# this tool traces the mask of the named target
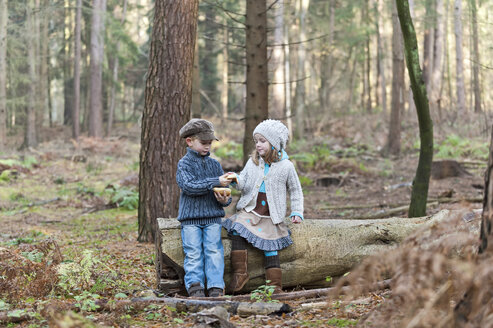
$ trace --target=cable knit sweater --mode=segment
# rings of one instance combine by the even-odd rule
[[[176,178],[177,183],[181,189],[178,219],[182,225],[195,224],[221,223],[221,219],[225,214],[223,207],[228,206],[231,202],[231,197],[225,205],[218,202],[214,195],[213,188],[220,186],[219,178],[224,172],[219,162],[213,158],[209,157],[210,153],[205,156],[201,156],[197,151],[187,148],[187,153],[178,163]]]
[[[303,217],[303,195],[301,185],[295,168],[292,162],[286,159],[271,164],[268,173],[264,177],[265,162],[260,158],[259,165],[255,165],[251,157],[239,175],[237,187],[243,194],[237,204],[237,210],[242,210],[251,211],[255,206],[258,192],[263,181],[265,184],[266,195],[272,222],[275,224],[281,223],[284,219],[286,215],[287,201],[287,192],[289,192],[291,203],[291,207],[292,213]]]

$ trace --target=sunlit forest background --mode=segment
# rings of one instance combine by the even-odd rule
[[[79,65],[80,77],[76,77],[80,90],[78,105],[80,132],[98,136],[109,135],[115,123],[139,122],[142,114],[153,9],[153,1],[136,0],[104,1],[105,5],[94,9],[92,1],[81,1],[81,17],[76,16],[77,1],[34,0],[30,1],[4,1],[1,10],[2,16],[0,70],[0,113],[1,141],[10,147],[29,146],[50,138],[49,133],[43,133],[45,127],[73,125],[75,62]],[[397,59],[393,38],[392,1],[283,0],[269,3],[268,18],[269,112],[271,117],[288,119],[298,136],[320,134],[338,117],[358,118],[362,114],[379,114],[380,129],[387,129],[390,115],[393,77],[393,60],[401,60],[400,65],[404,66],[402,54]],[[465,120],[481,120],[483,131],[488,126],[492,97],[487,88],[492,84],[492,48],[488,45],[492,3],[486,1],[417,0],[410,3],[420,50],[420,55],[435,124],[459,125]],[[198,21],[193,114],[233,121],[243,119],[245,104],[245,1],[200,1]],[[416,120],[408,79],[404,79],[400,96],[403,125]],[[29,128],[28,140],[9,138]],[[103,124],[91,129],[91,111]],[[80,55],[76,53],[76,29],[80,26]],[[101,92],[91,94],[91,86],[100,85]],[[101,40],[95,44],[97,34]]]

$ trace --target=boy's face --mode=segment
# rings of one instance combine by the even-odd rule
[[[188,147],[196,151],[202,156],[203,156],[207,155],[210,151],[212,143],[212,140],[201,140],[197,138],[193,138],[189,137],[186,140]]]

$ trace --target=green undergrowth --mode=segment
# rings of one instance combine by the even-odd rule
[[[238,143],[234,141],[230,141],[224,142],[218,141],[220,142],[215,143],[213,148],[213,152],[215,156],[216,156],[221,160],[227,159],[242,160],[243,156],[243,145]]]
[[[329,144],[316,144],[311,146],[306,143],[299,143],[293,146],[294,150],[290,157],[302,172],[327,172],[335,174],[356,173],[360,173],[364,174],[370,172],[364,161],[360,159],[371,152],[368,146],[363,144],[348,145],[347,147],[334,149]],[[306,180],[301,183],[305,186],[310,186],[312,181]]]
[[[441,140],[434,140],[434,158],[441,159],[456,159],[467,158],[472,160],[487,161],[489,153],[489,140],[474,138],[469,138],[463,137],[453,134],[452,134]],[[420,149],[420,142],[419,139],[412,145],[416,149]]]
[[[25,159],[2,160],[5,165],[16,165],[24,169],[0,182],[0,247],[13,255],[18,264],[12,263],[12,268],[26,268],[17,279],[12,281],[15,293],[0,290],[0,308],[8,311],[8,316],[21,316],[32,312],[30,323],[32,327],[47,326],[47,319],[40,315],[44,305],[55,301],[73,304],[78,315],[91,321],[96,320],[97,300],[104,299],[110,303],[136,296],[138,292],[155,288],[155,276],[154,253],[152,245],[140,244],[136,241],[138,228],[137,214],[138,194],[136,186],[119,186],[119,180],[138,171],[138,161],[132,158],[121,160],[108,156],[101,159],[94,155],[88,163],[59,159],[45,161]],[[175,322],[173,317],[162,314],[160,318],[147,318],[149,311],[127,308],[111,314],[118,317],[115,321],[124,326],[133,325],[144,326],[161,322]],[[30,268],[48,273],[54,270],[56,262],[43,253],[45,243],[50,240],[57,245],[63,260],[55,273],[35,280],[38,271],[28,272]],[[43,291],[42,296],[33,292]],[[6,279],[0,272],[0,279]],[[1,260],[0,267],[6,263]],[[180,315],[174,315],[180,320]]]

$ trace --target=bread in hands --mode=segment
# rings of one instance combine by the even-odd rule
[[[230,188],[220,187],[214,187],[213,190],[215,192],[217,192],[223,195],[224,196],[230,196],[231,194],[231,190]]]
[[[237,182],[236,174],[234,173],[230,173],[226,175],[226,178],[232,180],[232,182]]]

